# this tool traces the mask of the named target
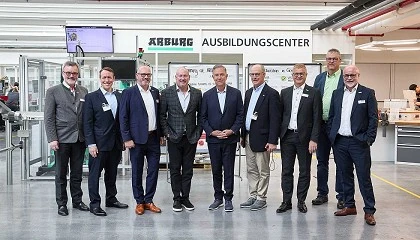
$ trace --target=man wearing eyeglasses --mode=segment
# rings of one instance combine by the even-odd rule
[[[266,198],[270,176],[270,153],[274,151],[277,147],[279,134],[280,111],[279,107],[280,103],[280,98],[279,93],[265,82],[265,69],[263,65],[257,64],[249,68],[249,76],[253,86],[245,92],[244,109],[245,120],[241,130],[241,146],[245,148],[247,167],[247,174],[250,196],[247,201],[240,204],[240,208],[248,208],[252,211],[260,210],[267,207]]]
[[[47,140],[51,149],[55,152],[55,174],[56,200],[58,207],[58,214],[64,217],[68,215],[67,203],[68,199],[66,187],[67,187],[67,172],[68,166],[70,163],[70,190],[73,207],[82,211],[89,211],[89,207],[84,204],[82,200],[83,193],[81,188],[84,154],[86,149],[82,120],[83,106],[85,99],[85,95],[88,93],[87,89],[77,84],[79,69],[78,65],[74,62],[69,61],[63,64],[62,73],[64,81],[59,85],[49,88],[46,93],[44,117]]]
[[[164,135],[167,139],[167,145],[169,157],[169,165],[171,181],[171,186],[173,194],[173,211],[180,212],[185,208],[188,212],[195,209],[194,205],[191,203],[190,198],[191,181],[193,176],[193,165],[198,141],[202,133],[202,128],[200,122],[200,113],[202,98],[202,94],[200,90],[189,85],[190,77],[188,69],[182,67],[177,70],[175,75],[176,83],[162,91],[160,115],[161,124]]]
[[[132,166],[132,185],[134,198],[136,202],[135,214],[142,215],[147,210],[156,213],[160,213],[161,209],[154,204],[153,200],[156,190],[158,176],[160,156],[160,145],[163,141],[159,120],[159,116],[160,98],[158,89],[151,86],[152,75],[150,66],[140,66],[137,71],[136,76],[136,82],[137,84],[123,91],[122,95],[119,118],[121,133],[125,148],[130,149],[130,158]],[[147,166],[146,189],[143,188],[142,179],[145,156],[147,161]]]
[[[305,64],[296,64],[293,68],[293,77],[294,85],[282,90],[280,96],[280,113],[282,114],[280,124],[280,133],[281,153],[282,163],[281,186],[283,194],[283,201],[276,211],[278,213],[286,212],[292,208],[293,183],[294,179],[293,175],[296,156],[298,158],[299,172],[297,187],[298,210],[303,213],[307,213],[307,207],[305,202],[310,184],[310,174],[312,153],[316,152],[322,116],[322,104],[319,90],[305,84],[307,74],[307,70]]]
[[[328,136],[333,146],[335,159],[338,166],[342,173],[344,209],[334,212],[335,216],[357,215],[354,197],[355,191],[354,176],[353,172],[355,167],[359,186],[359,188],[364,201],[364,219],[368,225],[375,225],[376,223],[374,216],[375,210],[375,199],[370,175],[371,161],[370,147],[376,139],[378,120],[378,112],[377,103],[374,90],[358,84],[360,74],[359,69],[353,65],[349,65],[343,69],[345,87],[338,89],[333,92],[327,127]]]
[[[322,98],[322,116],[321,127],[319,133],[318,147],[316,153],[318,163],[317,164],[317,191],[318,193],[316,198],[312,200],[312,205],[321,205],[328,202],[328,197],[329,189],[328,184],[329,162],[329,158],[331,150],[331,143],[329,140],[326,130],[326,125],[330,108],[332,92],[336,89],[340,89],[344,87],[342,70],[340,70],[341,56],[339,50],[335,49],[330,49],[326,55],[327,71],[324,72],[318,75],[315,80],[314,87],[320,91]],[[338,201],[337,204],[337,208],[340,209],[344,208],[342,193],[343,190],[340,170],[336,166],[335,183],[335,190],[337,193],[336,197]]]

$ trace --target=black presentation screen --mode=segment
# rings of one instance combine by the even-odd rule
[[[115,79],[118,80],[135,80],[136,68],[136,61],[134,60],[102,60],[102,67],[109,67],[113,69],[115,74]]]

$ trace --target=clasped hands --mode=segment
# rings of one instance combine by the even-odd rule
[[[227,129],[222,131],[218,130],[215,130],[211,132],[211,136],[218,137],[216,138],[222,139],[226,139],[233,134],[234,134],[233,130],[229,129]]]

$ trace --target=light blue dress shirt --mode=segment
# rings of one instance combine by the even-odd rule
[[[246,121],[246,130],[249,131],[250,129],[251,121],[252,117],[254,114],[254,110],[258,99],[261,93],[264,86],[265,86],[265,82],[256,88],[254,88],[251,96],[249,105],[247,110]]]

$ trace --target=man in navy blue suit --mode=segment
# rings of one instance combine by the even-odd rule
[[[378,110],[374,90],[358,84],[360,73],[358,67],[351,65],[344,68],[343,72],[345,88],[338,89],[333,92],[327,129],[331,143],[333,143],[334,156],[339,169],[342,171],[344,208],[334,213],[337,216],[357,215],[354,197],[355,191],[353,170],[356,169],[356,172],[360,191],[364,201],[365,222],[370,225],[376,225],[374,216],[375,210],[375,199],[370,175],[371,161],[370,147],[376,139],[378,120]]]
[[[88,185],[90,201],[90,210],[94,215],[101,216],[107,216],[106,212],[100,207],[101,199],[99,193],[99,180],[102,169],[105,169],[104,179],[106,191],[106,207],[125,208],[129,206],[118,201],[116,197],[117,191],[116,184],[117,168],[120,161],[123,145],[120,132],[118,118],[118,103],[121,98],[121,94],[112,88],[115,78],[113,69],[106,67],[99,71],[101,87],[97,91],[86,94],[85,99],[83,121],[84,127],[85,141],[90,153],[89,160],[89,172]]]
[[[156,190],[159,167],[160,155],[160,142],[162,142],[159,119],[159,90],[150,85],[152,75],[150,66],[140,66],[136,74],[136,78],[137,84],[123,91],[119,116],[121,133],[124,144],[124,146],[130,150],[130,156],[132,167],[132,182],[133,194],[137,204],[135,211],[137,215],[142,215],[146,209],[159,214],[162,210],[153,203],[153,198]],[[142,179],[145,156],[147,160],[147,166],[146,189],[143,188]]]
[[[225,212],[233,212],[233,206],[232,202],[234,185],[234,172],[236,149],[240,136],[240,132],[243,122],[243,103],[241,93],[239,90],[229,86],[226,83],[228,76],[225,66],[219,65],[215,65],[212,70],[212,76],[216,86],[205,92],[203,96],[202,109],[202,126],[206,133],[206,138],[211,161],[212,168],[214,195],[214,202],[209,206],[209,210],[215,210],[223,205],[223,197],[225,200]],[[222,189],[222,183],[224,179],[224,192]]]
[[[318,147],[316,153],[318,163],[317,164],[317,191],[318,193],[316,198],[312,200],[312,205],[321,205],[328,202],[328,196],[329,190],[328,185],[329,159],[332,145],[329,139],[326,131],[326,127],[328,119],[332,94],[335,89],[341,89],[344,87],[342,70],[340,70],[341,56],[339,50],[335,49],[331,49],[326,53],[327,70],[317,76],[314,83],[314,87],[320,91],[322,98],[322,118],[318,141]],[[337,193],[336,197],[338,201],[337,206],[338,210],[343,208],[342,183],[342,175],[336,166],[335,183],[335,190]]]

